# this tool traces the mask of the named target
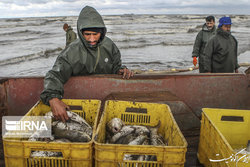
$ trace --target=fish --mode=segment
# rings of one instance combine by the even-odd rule
[[[65,138],[71,141],[72,142],[89,142],[91,139],[91,137],[85,132],[80,131],[76,130],[61,129],[56,127],[52,127],[54,135],[56,139]]]
[[[69,118],[66,122],[62,122],[61,120],[54,120],[52,123],[52,131],[56,139],[65,138],[71,141],[72,142],[89,142],[91,139],[93,131],[92,127],[81,117],[78,114],[71,111],[67,111],[67,116],[68,114]],[[46,112],[45,116],[49,116],[53,117],[53,113],[51,111],[47,113]]]
[[[46,151],[31,151],[31,153],[30,157],[63,157],[62,152]],[[52,141],[55,142],[62,143],[65,142],[70,142],[69,140],[65,139],[56,139]]]
[[[30,158],[31,157],[63,157],[61,152],[57,152],[47,151],[35,151],[31,152]]]
[[[119,138],[115,143],[116,144],[127,144],[134,140],[137,136],[135,133],[131,133],[127,135]]]
[[[92,129],[92,127],[87,123],[85,119],[84,119],[76,113],[71,111],[67,111],[67,114],[71,121],[77,122],[78,123],[84,126]]]
[[[112,137],[110,141],[110,143],[114,143],[119,139],[122,137],[126,136],[134,132],[135,130],[135,128],[133,128],[130,126],[123,126],[121,130],[113,136]]]
[[[120,131],[124,125],[125,125],[121,119],[117,118],[114,118],[112,119],[108,122],[106,126],[106,130],[112,135],[116,134],[116,133],[120,132]]]
[[[149,135],[150,134],[150,130],[146,127],[144,126],[132,125],[132,127],[136,129],[135,132],[138,136],[141,135]]]
[[[138,161],[149,161],[151,157],[151,155],[141,155],[138,159]],[[143,145],[150,145],[150,142],[148,137],[142,144]]]
[[[147,136],[143,135],[139,135],[141,136],[136,137],[134,140],[127,144],[130,145],[141,145],[147,138]]]
[[[47,133],[46,130],[38,130],[32,134],[29,138],[28,141],[53,141],[54,140],[54,136],[52,134],[50,138],[45,138],[43,137],[45,132],[46,133]]]
[[[61,129],[70,130],[68,131],[73,130],[75,130],[84,132],[90,136],[91,138],[92,134],[92,131],[93,133],[92,127],[88,126],[85,126],[85,124],[80,124],[76,122],[69,119],[70,120],[68,120],[65,122],[60,121],[56,121],[52,122],[52,129],[54,128]]]
[[[142,145],[140,144],[144,143],[145,140],[149,138],[145,135],[140,135],[138,136],[137,136],[134,140],[127,144],[130,145]],[[144,159],[144,155],[135,155],[125,154],[123,160],[138,160],[140,157],[140,159]]]
[[[134,132],[129,134],[125,136],[120,137],[115,143],[116,144],[127,144],[134,140],[135,140],[135,138],[141,135],[144,135],[149,136],[150,131],[149,131],[147,127],[143,126],[131,125],[127,125],[131,128],[135,129],[135,131]]]
[[[85,121],[87,120],[85,120],[80,116],[76,113],[71,111],[67,111],[67,116],[68,114],[69,119],[71,122],[75,122],[80,124],[89,128],[93,128]],[[52,111],[48,112],[44,115],[47,116],[48,116],[52,118],[53,119],[54,117]]]
[[[69,118],[65,123],[61,121],[52,119],[52,130],[53,134],[52,137],[48,138],[43,138],[41,137],[44,131],[37,131],[33,134],[32,134],[28,140],[31,141],[37,141],[56,142],[60,143],[67,142],[88,142],[91,140],[92,132],[92,127],[81,117],[75,113],[71,111],[67,111]],[[62,152],[46,151],[32,151],[30,157],[63,157]],[[47,113],[46,112],[45,117],[49,117],[53,118],[53,114],[51,111]]]
[[[160,146],[164,146],[166,145],[164,141],[164,138],[160,135],[158,135],[158,130],[161,124],[160,119],[158,123],[156,126],[152,127],[148,127],[150,131],[150,141],[151,145]]]
[[[110,120],[106,125],[106,142],[107,144],[111,142],[111,140],[112,136],[113,136],[121,130],[124,125],[125,125],[121,119],[117,118],[114,118]]]
[[[156,126],[152,127],[148,127],[148,128],[150,131],[150,144],[154,146],[164,146],[166,145],[164,141],[164,139],[161,134],[158,134],[158,130],[161,124],[161,123],[160,119],[158,123]],[[153,155],[150,155],[146,157],[146,161],[157,161],[157,157]]]

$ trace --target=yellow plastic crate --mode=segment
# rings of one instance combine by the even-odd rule
[[[245,148],[247,144],[250,139],[250,110],[244,110],[222,109],[218,109],[204,108],[203,110],[201,123],[200,138],[198,154],[199,161],[207,167],[250,167],[250,155],[245,152],[239,153],[239,151]]]
[[[106,167],[129,166],[147,166],[176,167],[180,167],[184,166],[185,159],[185,155],[187,150],[187,143],[175,121],[173,116],[168,106],[164,104],[148,103],[144,103],[124,101],[106,101],[104,111],[100,120],[100,122],[97,128],[96,135],[94,140],[95,156],[95,167]],[[168,142],[168,146],[136,145],[109,144],[105,144],[106,132],[106,123],[116,117],[122,119],[126,125],[140,125],[153,126],[157,125],[159,120],[161,121],[161,125],[158,131]],[[136,155],[154,155],[157,157],[157,161],[127,161],[123,160],[125,154]]]
[[[5,159],[5,166],[8,167],[71,167],[91,167],[93,159],[92,151],[93,139],[97,125],[97,117],[99,113],[101,102],[98,100],[84,100],[62,99],[68,105],[69,105],[72,111],[75,112],[85,119],[93,128],[93,133],[91,142],[83,143],[78,142],[70,143],[43,142],[37,141],[27,141],[27,139],[19,139],[3,138],[3,142]],[[41,116],[50,111],[51,111],[50,107],[46,105],[39,101],[35,106],[30,109],[30,111],[24,116]],[[42,157],[36,158],[30,157],[32,151],[46,151],[61,152],[64,157]]]

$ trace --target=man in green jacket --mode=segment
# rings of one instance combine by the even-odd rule
[[[200,31],[196,37],[195,43],[194,43],[192,55],[193,59],[193,63],[195,67],[197,63],[197,58],[199,58],[199,71],[200,73],[204,73],[204,62],[202,58],[202,56],[205,46],[207,42],[211,36],[215,35],[216,30],[215,23],[215,17],[213,16],[207,16],[205,20],[206,20],[206,22],[203,26],[201,31]]]
[[[63,28],[66,33],[66,47],[72,42],[76,39],[77,39],[77,35],[76,34],[71,27],[72,26],[68,26],[68,25],[66,22],[63,26]]]
[[[53,67],[46,75],[44,81],[44,89],[40,96],[40,97],[44,104],[50,105],[53,113],[54,117],[63,121],[66,121],[68,118],[66,111],[70,107],[61,101],[64,93],[64,85],[68,80],[72,76],[86,75],[97,74],[120,74],[124,78],[129,79],[132,75],[133,77],[133,73],[125,67],[121,65],[121,58],[120,51],[111,39],[105,36],[106,32],[106,28],[102,18],[100,14],[92,7],[87,6],[82,9],[78,18],[77,25],[77,29],[79,38],[73,42],[60,53]]]
[[[212,37],[211,38],[208,42],[204,50],[204,56],[205,64],[204,68],[205,72],[220,73],[234,73],[234,72],[238,73],[238,69],[239,67],[237,57],[237,51],[238,43],[234,36],[231,35],[231,18],[229,17],[223,17],[221,18],[220,18],[218,27],[216,35]]]

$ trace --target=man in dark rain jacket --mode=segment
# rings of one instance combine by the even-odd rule
[[[215,23],[215,17],[213,16],[207,16],[205,20],[206,20],[206,22],[203,26],[201,31],[197,34],[195,42],[193,48],[192,56],[193,58],[193,63],[195,67],[197,63],[197,58],[199,58],[199,71],[200,73],[204,73],[204,62],[202,58],[202,56],[205,46],[207,42],[211,36],[215,35],[216,30]]]
[[[205,72],[220,73],[234,73],[234,72],[238,73],[238,69],[239,67],[237,57],[237,49],[238,45],[237,41],[234,36],[231,35],[231,18],[229,17],[224,17],[220,18],[218,27],[216,35],[212,37],[211,38],[208,42],[205,48],[204,53],[205,66],[204,67]]]
[[[63,121],[66,121],[68,118],[66,111],[69,107],[59,99],[62,99],[64,92],[64,85],[68,80],[72,76],[84,75],[99,74],[119,74],[128,79],[133,76],[133,72],[132,72],[125,67],[121,67],[121,56],[119,50],[112,40],[105,36],[106,32],[106,28],[104,24],[103,20],[100,14],[92,7],[87,6],[82,9],[78,18],[77,25],[77,29],[79,38],[73,42],[61,52],[56,61],[52,69],[46,75],[44,81],[44,89],[40,96],[41,100],[46,104],[51,106],[54,117]]]
[[[68,25],[66,22],[63,26],[63,28],[66,33],[66,47],[72,42],[76,39],[77,39],[77,35],[76,34],[71,27],[72,26],[68,26]]]

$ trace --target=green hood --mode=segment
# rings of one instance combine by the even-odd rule
[[[99,43],[103,40],[106,34],[106,30],[107,31],[103,20],[100,14],[93,8],[89,6],[85,6],[87,7],[84,7],[80,13],[80,14],[77,21],[77,26],[78,36],[79,36],[81,41],[87,46],[86,40],[84,38],[82,34],[82,29],[91,28],[102,28],[103,30],[103,32],[100,39]]]
[[[121,56],[119,50],[113,41],[109,38],[105,36],[106,30],[103,20],[99,13],[92,7],[88,6],[84,7],[79,16],[77,23],[77,29],[79,38],[75,40],[67,47],[63,50],[57,58],[55,63],[52,69],[46,74],[44,82],[44,89],[40,97],[43,102],[48,105],[50,99],[55,97],[61,99],[64,93],[64,85],[68,80],[72,76],[81,76],[95,74],[116,74],[122,68],[121,63]],[[96,47],[91,47],[84,38],[81,32],[82,28],[103,28],[102,38],[99,42]]]

